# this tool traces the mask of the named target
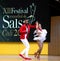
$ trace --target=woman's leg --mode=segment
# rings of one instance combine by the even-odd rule
[[[37,41],[39,48],[37,52],[38,53],[37,58],[40,58],[40,56],[43,46],[43,42]]]
[[[43,42],[37,41],[39,48],[35,54],[35,57],[39,58],[43,47]]]

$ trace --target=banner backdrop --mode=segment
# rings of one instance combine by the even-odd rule
[[[50,20],[49,13],[48,0],[44,1],[45,0],[21,0],[23,1],[17,0],[1,0],[0,3],[0,41],[3,42],[3,41],[6,42],[4,41],[9,42],[7,41],[12,42],[19,42],[20,41],[19,36],[20,36],[18,30],[21,26],[21,24],[23,24],[25,18],[28,18],[30,24],[36,23],[34,22],[37,20],[42,24],[42,28],[43,28],[47,29],[48,33],[46,42],[49,42],[50,40]],[[29,37],[29,41],[33,41],[33,33],[34,29],[31,29],[31,31]]]

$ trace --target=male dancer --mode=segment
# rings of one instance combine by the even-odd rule
[[[25,46],[26,48],[18,55],[27,60],[31,60],[32,59],[28,57],[28,53],[30,46],[28,41],[28,37],[30,32],[30,28],[36,28],[36,23],[35,25],[31,25],[28,23],[28,19],[25,19],[25,23],[20,27],[19,31],[20,35],[20,39],[21,41]],[[23,55],[24,53],[25,55],[26,56]]]
[[[43,47],[43,43],[45,39],[46,41],[47,30],[46,29],[42,29],[41,24],[38,24],[37,28],[34,32],[35,36],[34,34],[34,40],[36,40],[38,44],[39,48],[35,54],[35,58],[36,56],[39,60],[40,59],[40,55]]]

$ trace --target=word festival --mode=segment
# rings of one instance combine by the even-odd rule
[[[30,6],[29,4],[29,7],[26,7],[22,8],[22,7],[17,9],[17,8],[12,7],[14,8],[3,8],[3,12],[4,10],[3,15],[3,21],[2,28],[19,28],[22,24],[24,18],[29,18],[30,19],[29,23],[33,23],[31,22],[35,21],[35,17],[34,17],[36,10],[36,6],[33,2]]]
[[[28,13],[28,7],[24,9],[20,8],[22,9],[10,8],[2,8],[4,9],[3,16],[3,21],[2,28],[19,28],[21,26],[21,22],[23,22],[22,19],[23,17],[24,19],[27,15]],[[19,18],[19,19],[18,20],[18,18]]]

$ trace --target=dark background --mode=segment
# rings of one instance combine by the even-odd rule
[[[49,3],[50,12],[50,16],[60,16],[60,0],[50,0]]]
[[[3,7],[15,7],[15,8],[18,8],[22,6],[23,7],[29,6],[30,4],[35,3],[35,5],[37,5],[36,15],[35,15],[36,20],[38,20],[42,24],[42,28],[44,28],[47,29],[48,34],[47,34],[47,39],[46,42],[50,42],[50,15],[52,15],[52,14],[50,14],[51,11],[49,11],[50,8],[53,8],[50,5],[51,2],[49,0],[0,0],[0,8],[2,5]],[[32,41],[33,35],[32,35],[33,31],[31,31],[30,36],[29,36],[29,41]],[[10,40],[10,41],[17,41],[17,40],[19,37],[17,37],[15,38],[15,37],[12,37]],[[0,18],[2,13],[0,13]],[[2,38],[3,36],[1,37],[1,34],[0,37]],[[6,38],[4,38],[4,41]],[[2,11],[2,9],[0,11]],[[0,20],[2,20],[1,18]],[[33,30],[32,28],[31,30]],[[19,41],[19,40],[18,40]]]

